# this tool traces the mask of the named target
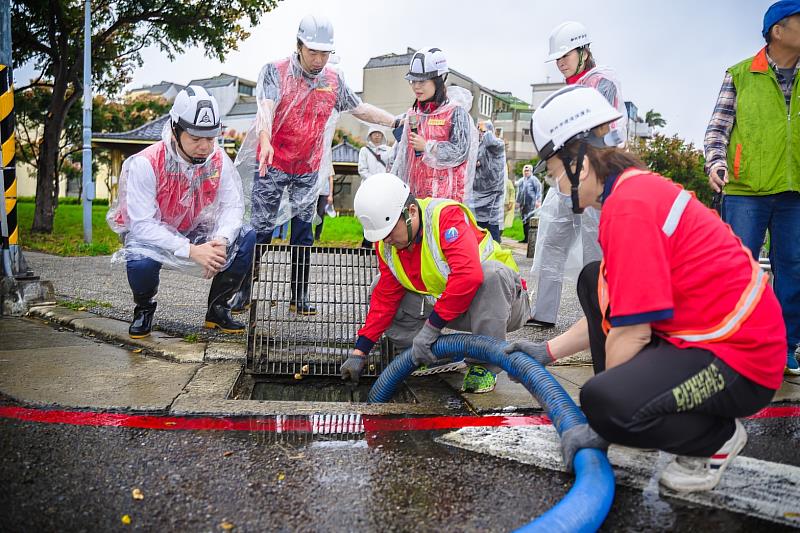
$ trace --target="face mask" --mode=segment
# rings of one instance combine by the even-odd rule
[[[573,204],[572,200],[571,193],[564,193],[560,191],[559,184],[560,180],[566,176],[566,170],[561,174],[555,178],[549,175],[545,177],[545,179],[549,186],[553,188],[556,192],[557,196],[559,200],[563,205],[569,209],[572,209]]]

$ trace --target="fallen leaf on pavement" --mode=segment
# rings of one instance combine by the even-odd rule
[[[228,531],[232,530],[236,527],[235,526],[234,524],[226,521],[223,521],[220,525],[220,526],[223,530]]]
[[[144,350],[141,348],[137,348],[131,351],[134,353],[140,353]]]
[[[132,498],[136,500],[142,500],[144,499],[144,495],[142,491],[138,488],[134,488],[132,491]]]
[[[280,472],[277,477],[278,481],[283,481],[285,478],[285,474],[282,472]]]
[[[131,523],[131,517],[128,515],[126,514],[121,517],[121,522],[126,525],[132,524]]]
[[[228,457],[234,454],[234,452],[232,451],[226,451],[223,453],[223,457]]]

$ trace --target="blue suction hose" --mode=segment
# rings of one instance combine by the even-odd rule
[[[577,425],[587,423],[586,417],[552,375],[540,364],[524,352],[517,351],[509,355],[503,352],[505,342],[481,335],[454,334],[441,336],[432,347],[432,352],[438,358],[463,357],[481,361],[498,366],[520,381],[544,408],[560,436],[565,431]],[[576,453],[573,463],[576,479],[571,489],[559,503],[530,523],[516,530],[522,532],[587,532],[599,529],[606,517],[613,501],[615,486],[614,474],[605,453],[597,449],[583,448]],[[385,403],[391,399],[400,385],[415,370],[410,349],[397,356],[381,374],[369,393],[369,402],[374,403]]]

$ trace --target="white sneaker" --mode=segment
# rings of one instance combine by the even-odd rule
[[[663,471],[659,482],[666,487],[679,492],[707,491],[713,489],[719,482],[724,471],[745,446],[747,441],[747,435],[744,427],[740,421],[735,419],[735,431],[731,438],[713,455],[709,458],[684,456],[677,456]]]

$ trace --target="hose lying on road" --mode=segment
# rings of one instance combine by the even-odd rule
[[[503,352],[504,342],[486,336],[463,334],[442,335],[432,347],[432,351],[437,358],[445,358],[461,356],[499,366],[520,381],[545,409],[559,435],[577,425],[587,423],[586,417],[551,374],[535,360],[523,352],[515,352],[509,355]],[[529,524],[522,527],[518,531],[566,532],[581,531],[596,531],[604,521],[612,504],[615,486],[614,475],[605,453],[596,449],[581,449],[576,453],[573,464],[576,478],[572,488],[558,504]],[[397,356],[381,374],[369,393],[369,402],[382,403],[390,400],[399,386],[415,369],[410,349]]]

